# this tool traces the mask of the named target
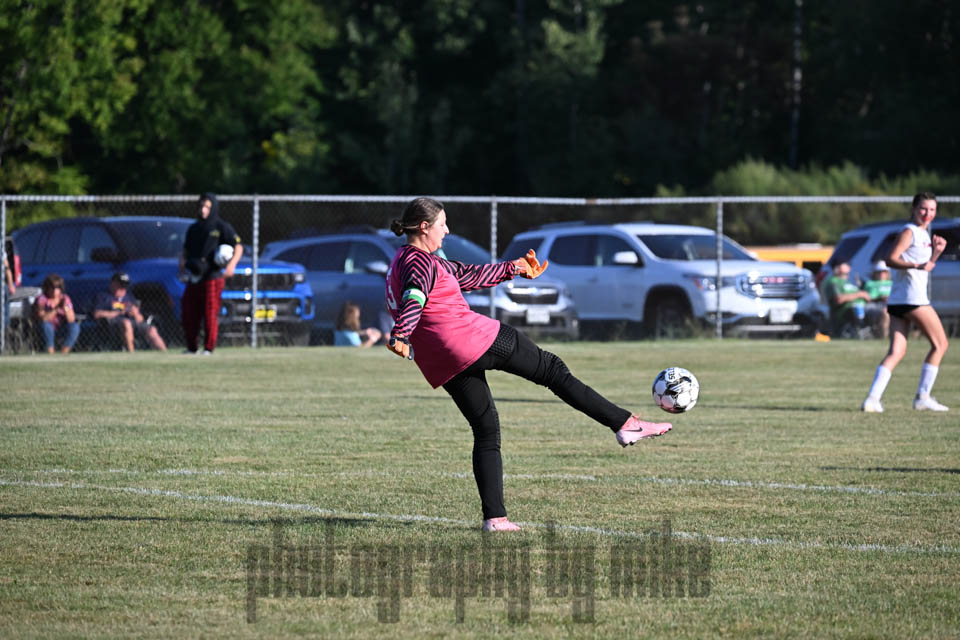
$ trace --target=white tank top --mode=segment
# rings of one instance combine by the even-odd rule
[[[921,269],[898,269],[893,269],[893,282],[891,292],[888,298],[888,304],[929,305],[928,284],[929,272]],[[902,229],[909,229],[912,234],[912,241],[900,256],[902,260],[913,263],[922,264],[930,260],[932,253],[932,244],[930,235],[926,230],[910,222]]]

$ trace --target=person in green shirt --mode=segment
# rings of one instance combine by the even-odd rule
[[[850,324],[856,329],[860,329],[865,313],[864,304],[870,300],[870,295],[849,280],[851,268],[848,262],[842,262],[834,265],[831,276],[824,282],[822,292],[824,301],[830,306],[831,336],[840,337],[843,333],[844,326]]]
[[[886,308],[887,299],[891,291],[892,283],[890,271],[884,260],[879,260],[874,264],[871,278],[864,283],[864,290],[869,294],[870,298],[865,310],[867,323],[874,328],[874,335],[878,337],[887,337],[889,333],[889,315]]]

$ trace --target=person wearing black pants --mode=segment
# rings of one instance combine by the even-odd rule
[[[469,423],[474,433],[473,468],[482,503],[484,531],[514,531],[520,528],[507,519],[503,496],[499,417],[484,373],[488,370],[503,370],[549,388],[562,400],[614,431],[618,443],[624,447],[643,439],[661,435],[672,429],[669,423],[648,423],[616,406],[577,379],[557,356],[539,349],[528,337],[510,327],[470,309],[461,292],[491,287],[518,276],[536,279],[547,267],[547,261],[541,264],[531,248],[523,258],[497,264],[471,265],[446,260],[433,253],[440,249],[445,235],[449,233],[442,204],[429,198],[417,198],[406,207],[402,219],[392,221],[391,228],[396,235],[407,234],[407,243],[398,249],[386,274],[386,303],[395,323],[386,345],[392,353],[413,360],[434,389],[443,385]]]
[[[519,376],[547,388],[569,405],[611,429],[615,434],[631,416],[630,412],[612,403],[571,374],[564,362],[554,354],[540,349],[529,337],[508,325],[501,324],[495,341],[483,356],[443,386],[471,426],[474,436],[473,469],[481,499],[484,520],[506,517],[503,490],[499,416],[485,374],[489,370],[499,370]]]

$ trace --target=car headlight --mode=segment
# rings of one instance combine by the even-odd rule
[[[686,276],[691,280],[698,290],[705,291],[712,291],[716,289],[716,277],[693,275]]]
[[[705,276],[697,274],[686,274],[686,277],[691,280],[698,289],[702,291],[715,291],[717,287],[716,284],[717,281],[715,276]],[[721,287],[726,287],[733,286],[734,282],[734,277],[721,277]]]
[[[305,280],[305,274],[301,272],[295,272],[294,275],[294,282],[297,283],[303,283]]]

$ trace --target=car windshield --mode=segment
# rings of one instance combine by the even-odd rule
[[[192,221],[169,219],[171,220],[146,220],[107,221],[120,240],[124,251],[126,255],[136,259],[155,258],[175,258],[179,256],[183,247],[186,232]]]
[[[840,263],[849,262],[851,259],[867,241],[868,237],[864,236],[853,236],[841,239],[827,263],[832,267]]]
[[[536,252],[540,252],[543,238],[539,236],[529,236],[521,239],[514,239],[509,246],[505,249],[501,255],[501,261],[505,261],[518,258],[525,255],[528,250],[532,249]]]
[[[716,235],[660,234],[638,234],[638,239],[643,243],[659,258],[671,260],[688,261],[710,259],[716,259]],[[723,260],[744,260],[755,261],[756,259],[728,238],[723,237]]]
[[[486,264],[491,262],[489,252],[464,237],[452,235],[446,235],[443,241],[442,248],[435,253],[439,256],[449,260],[462,262],[466,264]],[[398,248],[404,244],[406,240],[405,236],[387,238],[391,245]]]

